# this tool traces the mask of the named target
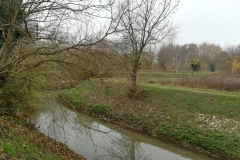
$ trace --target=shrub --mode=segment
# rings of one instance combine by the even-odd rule
[[[93,113],[100,115],[110,116],[113,108],[112,106],[104,104],[91,104],[88,106],[88,110]]]
[[[211,72],[215,72],[216,68],[216,64],[214,63],[210,63],[210,68]]]
[[[232,72],[235,76],[239,77],[240,75],[240,63],[237,57],[236,56],[233,60],[232,65]]]
[[[197,59],[193,59],[190,63],[190,65],[193,70],[194,71],[198,71],[200,68],[200,61]]]
[[[33,93],[33,88],[31,82],[24,80],[26,81],[18,80],[15,76],[12,81],[5,84],[0,90],[0,115],[17,115],[20,113],[25,114],[26,111],[34,110],[34,105],[32,105],[32,102],[35,101],[36,98],[34,94]]]

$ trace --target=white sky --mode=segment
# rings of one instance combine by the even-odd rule
[[[179,26],[179,32],[177,36],[177,43],[181,44],[188,43],[195,43],[199,44],[203,42],[218,44],[222,46],[231,45],[235,45],[240,44],[240,0],[181,0],[180,7],[178,11],[174,16],[174,20]]]

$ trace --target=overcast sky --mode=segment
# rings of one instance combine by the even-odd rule
[[[240,0],[181,0],[180,7],[178,11],[174,16],[174,21],[178,23],[179,27],[179,32],[177,36],[177,43],[181,44],[188,43],[195,43],[199,44],[205,42],[219,44],[224,47],[226,45],[235,45],[240,44]]]

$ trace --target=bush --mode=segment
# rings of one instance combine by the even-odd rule
[[[34,106],[32,104],[33,100],[34,102],[36,98],[34,94],[33,95],[33,91],[32,84],[28,81],[24,80],[13,79],[12,81],[5,84],[0,90],[0,115],[18,115],[19,113],[24,114],[25,114],[26,111],[34,110]]]
[[[96,105],[91,104],[88,106],[88,110],[93,113],[100,115],[110,116],[113,108],[112,106],[104,104],[94,104]]]
[[[210,63],[210,68],[211,72],[215,72],[216,68],[216,64],[214,63]]]
[[[190,65],[193,70],[194,71],[198,71],[200,68],[200,61],[196,59],[195,59],[191,61],[190,64]]]

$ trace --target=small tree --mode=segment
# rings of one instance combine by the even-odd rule
[[[216,63],[214,62],[209,62],[209,64],[211,72],[215,72],[216,68]]]
[[[238,57],[234,57],[232,64],[232,72],[235,76],[239,77],[240,73],[240,63]]]
[[[190,65],[193,70],[194,71],[198,71],[200,68],[200,61],[197,59],[193,59],[190,64]]]

